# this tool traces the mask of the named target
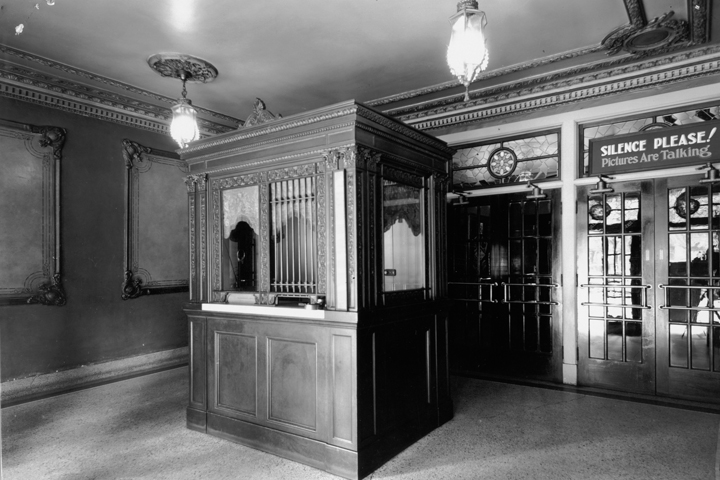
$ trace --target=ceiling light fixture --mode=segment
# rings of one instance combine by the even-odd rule
[[[170,132],[173,139],[184,149],[189,143],[200,138],[199,128],[197,122],[197,111],[192,107],[192,103],[187,97],[186,82],[194,82],[207,83],[217,78],[218,72],[213,65],[206,61],[189,55],[168,53],[170,54],[155,54],[148,58],[148,65],[159,74],[164,77],[179,78],[182,82],[182,96],[172,108],[173,118],[170,127]]]
[[[487,20],[484,12],[478,9],[478,2],[474,0],[462,0],[457,5],[457,13],[449,19],[453,23],[450,41],[447,53],[447,61],[451,72],[465,87],[465,94],[464,101],[469,101],[469,86],[488,65],[488,52],[484,33],[484,29],[487,24]]]

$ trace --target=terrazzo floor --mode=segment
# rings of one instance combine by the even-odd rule
[[[402,452],[367,478],[406,480],[443,479],[673,479],[697,479],[720,480],[717,464],[720,415],[552,390],[473,379],[453,377],[454,419]],[[180,368],[2,409],[3,480],[64,479],[71,480],[99,479],[274,479],[338,479],[328,473],[184,428],[188,368]]]

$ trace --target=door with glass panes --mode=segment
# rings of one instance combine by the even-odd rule
[[[544,198],[528,198],[528,193],[477,197],[450,207],[449,220],[449,257],[450,262],[449,289],[452,305],[450,325],[451,367],[456,371],[476,372],[555,381],[561,380],[561,328],[559,298],[559,191],[547,191]]]
[[[720,184],[700,183],[700,175],[636,182],[614,183],[610,185],[612,191],[593,192],[593,187],[586,187],[579,192],[578,272],[580,285],[578,325],[579,384],[620,390],[716,402],[720,402]]]

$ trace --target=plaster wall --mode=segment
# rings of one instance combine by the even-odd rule
[[[154,149],[173,150],[177,147],[169,137],[19,101],[0,97],[0,118],[28,124],[57,126],[68,130],[61,165],[61,265],[62,283],[67,299],[67,305],[60,307],[38,305],[0,306],[0,332],[1,380],[5,381],[69,369],[91,364],[179,348],[187,346],[187,325],[181,307],[188,297],[187,293],[149,295],[128,301],[121,300],[121,285],[123,281],[124,259],[126,168],[122,153],[122,139],[127,138]],[[0,265],[13,260],[3,257],[0,245]]]

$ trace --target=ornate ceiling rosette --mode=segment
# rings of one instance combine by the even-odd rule
[[[149,57],[147,61],[149,66],[163,77],[169,77],[181,79],[184,74],[187,82],[194,82],[207,83],[212,81],[217,77],[218,73],[217,69],[210,63],[202,59],[190,55],[175,53],[158,53]]]

